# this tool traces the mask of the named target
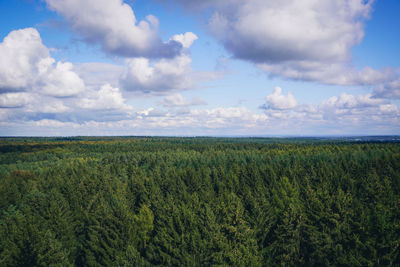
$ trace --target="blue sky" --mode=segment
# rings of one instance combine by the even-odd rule
[[[400,2],[395,0],[376,1],[354,0],[303,1],[253,0],[198,1],[186,0],[63,0],[0,0],[0,129],[1,136],[107,135],[180,135],[245,136],[376,135],[400,134],[400,36],[398,32],[400,25]]]

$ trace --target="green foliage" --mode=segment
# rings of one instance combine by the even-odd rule
[[[0,266],[231,266],[400,266],[400,143],[380,142],[358,142],[323,140],[245,138],[241,139],[217,138],[193,138],[119,137],[111,138],[80,137],[76,138],[5,138],[0,140]]]

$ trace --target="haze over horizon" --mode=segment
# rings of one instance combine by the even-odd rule
[[[254,0],[197,1],[187,0],[18,0],[10,1],[0,0],[0,136],[85,136],[89,135],[186,136],[351,136],[400,135],[400,18],[400,2],[395,0],[329,0],[325,1],[311,0],[302,1]]]

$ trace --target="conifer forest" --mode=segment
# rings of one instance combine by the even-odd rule
[[[400,266],[400,143],[390,141],[248,138],[117,137],[28,138],[0,138],[0,266]]]

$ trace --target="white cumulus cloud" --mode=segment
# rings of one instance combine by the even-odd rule
[[[127,104],[119,89],[106,83],[98,84],[105,81],[99,78],[97,82],[92,81],[99,73],[89,75],[87,69],[92,69],[93,65],[81,66],[81,72],[85,74],[90,81],[90,86],[86,86],[83,80],[75,71],[73,63],[57,61],[50,56],[50,50],[42,42],[39,32],[33,28],[28,28],[10,32],[0,44],[0,115],[2,120],[11,121],[20,121],[56,120],[66,122],[70,121],[81,122],[89,120],[116,120],[124,117],[129,117],[129,113],[132,107]],[[121,72],[124,68],[112,65],[102,64],[99,72],[107,71],[112,72],[109,77],[115,77],[117,72]]]
[[[214,4],[214,12],[209,21],[209,26],[215,37],[223,43],[225,47],[237,57],[255,62],[283,62],[288,60],[327,61],[340,61],[348,59],[351,47],[360,42],[364,34],[363,29],[363,22],[370,14],[373,1],[353,0],[330,0],[326,1],[310,0],[305,1],[287,0],[272,0],[268,1],[260,0],[237,1],[232,0],[222,4]]]
[[[198,39],[198,36],[195,34],[191,32],[188,32],[184,34],[178,34],[173,36],[171,39],[180,43],[181,43],[184,48],[189,48],[194,42],[194,41]]]
[[[41,93],[48,95],[60,97],[71,96],[76,95],[81,92],[85,89],[85,85],[83,81],[73,70],[73,64],[68,62],[64,63],[59,61],[54,67],[55,60],[49,57],[43,60],[38,64],[39,76],[36,87],[39,87]]]
[[[173,58],[150,59],[143,57],[130,58],[126,60],[127,66],[120,78],[120,82],[122,89],[129,91],[144,92],[142,93],[164,95],[171,92],[192,89],[196,88],[199,83],[220,78],[224,73],[220,71],[194,71],[191,66],[192,60],[187,50],[198,37],[194,34],[190,32],[182,35],[176,35],[172,37],[185,48],[180,54]]]
[[[9,90],[23,90],[34,84],[38,70],[38,64],[44,59],[49,58],[49,50],[43,45],[39,34],[37,30],[33,28],[26,28],[24,29],[16,30],[9,33],[0,44],[0,91]]]
[[[131,108],[125,104],[125,100],[120,92],[119,88],[113,88],[110,84],[105,84],[97,91],[92,94],[90,99],[89,97],[81,99],[79,103],[80,107],[87,109],[104,110],[108,110],[112,109],[117,110],[117,109],[124,110],[128,110]]]
[[[295,108],[297,106],[297,102],[293,95],[289,91],[288,95],[286,95],[282,94],[282,89],[279,87],[275,87],[273,93],[267,96],[266,98],[266,102],[263,107],[266,109],[276,109],[280,110],[291,109]]]
[[[376,70],[367,66],[360,70],[353,66],[351,60],[352,48],[361,42],[364,36],[365,21],[370,18],[375,0],[307,0],[303,1],[291,0],[250,0],[244,1],[236,0],[214,1],[208,0],[204,1],[184,0],[174,0],[195,13],[202,10],[207,13],[211,10],[208,22],[209,30],[224,46],[234,57],[252,62],[259,68],[272,76],[279,76],[290,79],[316,82],[325,84],[367,86],[373,89],[375,97],[400,98],[400,71],[390,68]]]
[[[26,28],[10,32],[0,44],[0,92],[13,90],[24,91],[34,91],[38,93],[43,94],[63,97],[75,95],[84,90],[85,84],[73,70],[73,64],[66,62],[57,62],[55,65],[55,61],[50,55],[49,50],[42,42],[39,32],[33,28]]]
[[[162,94],[168,91],[184,90],[193,87],[194,84],[192,76],[194,72],[190,66],[191,59],[188,55],[182,54],[181,55],[171,59],[163,59],[152,61],[146,58],[137,58],[129,59],[127,68],[121,79],[121,83],[124,89],[130,91],[140,91],[150,93]]]
[[[127,57],[173,57],[181,52],[182,46],[179,42],[173,41],[166,43],[163,42],[158,35],[158,19],[152,15],[147,16],[146,20],[138,21],[132,8],[121,0],[87,0],[83,1],[79,0],[46,0],[48,7],[65,17],[72,29],[88,43],[99,44],[103,50],[109,53]]]

